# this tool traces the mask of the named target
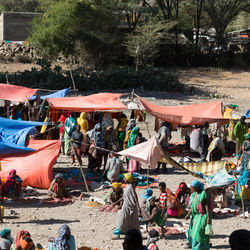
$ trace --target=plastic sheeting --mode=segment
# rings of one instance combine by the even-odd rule
[[[42,96],[40,96],[40,99],[45,100],[43,99],[54,98],[64,98],[69,91],[69,88],[64,88],[66,89],[63,89],[54,93]],[[32,100],[36,99],[36,96],[32,96],[32,97],[28,99]]]
[[[60,148],[60,140],[31,140],[27,145],[37,151],[27,154],[20,154],[3,158],[0,158],[1,164],[1,170],[0,174],[1,178],[7,178],[8,174],[11,169],[16,169],[17,173],[23,181],[23,186],[32,186],[32,187],[48,189],[53,178],[53,166],[55,163],[59,154]]]
[[[126,106],[121,102],[120,97],[124,94],[116,93],[97,93],[99,94],[95,94],[87,96],[70,97],[60,98],[49,98],[48,101],[50,105],[51,108],[56,109],[69,111],[82,112],[92,112],[96,111],[115,110],[122,110],[127,109],[127,106]]]
[[[0,155],[5,155],[14,154],[20,152],[30,152],[34,150],[26,147],[25,148],[25,144],[26,136],[29,134],[33,134],[36,132],[34,129],[35,126],[40,126],[45,124],[41,122],[23,121],[12,120],[0,117]]]
[[[19,86],[15,85],[7,84],[0,84],[0,99],[2,99],[15,102],[24,102],[27,100],[37,92],[37,89],[33,89]]]
[[[146,142],[141,143],[122,151],[118,152],[119,155],[121,155],[134,159],[139,162],[149,165],[150,165],[150,168],[155,168],[159,160],[164,156],[164,152],[156,136],[153,136],[151,139]]]
[[[222,111],[222,102],[214,102],[198,104],[191,105],[169,106],[161,106],[151,103],[140,97],[137,97],[140,101],[143,108],[149,113],[163,120],[180,125],[193,125],[197,124],[197,125],[201,124],[206,121],[209,122],[218,122],[225,121]]]

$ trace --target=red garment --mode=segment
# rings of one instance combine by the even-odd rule
[[[59,119],[60,122],[64,125],[67,118],[67,115],[65,111],[64,113],[62,113]],[[61,126],[59,129],[59,134],[62,134],[64,131],[64,126]]]
[[[22,249],[21,242],[20,243],[21,237],[25,236],[29,236],[30,238],[30,233],[27,231],[26,231],[21,230],[17,233],[15,242],[16,248],[17,249]]]
[[[188,188],[186,183],[185,182],[181,182],[179,185],[179,186],[176,192],[175,193],[175,197],[178,198],[179,193],[182,191],[186,192],[184,191],[188,189],[186,188]]]
[[[161,193],[160,195],[159,204],[159,208],[162,209],[164,208],[164,204],[166,203],[167,195],[167,193]],[[165,207],[166,209],[166,204]]]

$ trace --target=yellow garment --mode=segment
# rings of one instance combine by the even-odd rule
[[[40,133],[44,133],[46,131],[47,125],[48,124],[46,124],[42,126]],[[45,124],[48,120],[48,117],[46,117],[44,121]]]
[[[125,118],[121,118],[118,125],[117,130],[120,131],[124,131],[126,129],[128,122],[127,118],[123,117]]]
[[[134,183],[136,181],[132,175],[131,173],[127,173],[123,175],[124,177],[128,182],[129,183]]]
[[[115,189],[120,188],[121,188],[122,184],[122,183],[113,182],[112,185]]]
[[[125,138],[123,146],[123,149],[126,149],[127,148],[127,144],[132,130],[128,130],[128,131]]]
[[[86,113],[84,112],[82,112],[80,116],[77,120],[77,124],[80,125],[81,128],[81,132],[82,130],[85,135],[88,130],[88,121],[86,117]]]

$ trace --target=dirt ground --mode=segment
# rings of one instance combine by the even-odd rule
[[[72,204],[64,206],[59,205],[25,204],[5,203],[5,218],[1,228],[7,227],[11,229],[13,237],[20,229],[29,230],[35,243],[41,243],[46,249],[48,246],[48,238],[56,235],[59,227],[63,224],[68,224],[75,238],[78,247],[83,246],[97,247],[99,249],[108,250],[106,249],[115,250],[122,249],[122,239],[118,240],[111,240],[112,233],[116,226],[118,215],[117,213],[101,213],[94,209],[84,207],[84,203],[89,199],[85,198],[81,201],[77,200]],[[240,105],[240,111],[243,115],[249,107],[250,95],[249,72],[233,72],[214,70],[201,69],[199,70],[191,69],[189,70],[178,70],[177,72],[184,83],[188,93],[160,93],[144,91],[140,93],[150,101],[163,105],[173,105],[213,101],[215,99],[209,99],[209,93],[214,93],[216,90],[219,95],[227,95],[227,98],[218,98],[225,103],[231,103]],[[213,219],[214,236],[210,239],[214,249],[229,249],[228,241],[228,237],[232,231],[239,229],[246,229],[250,230],[250,219],[238,217],[227,217],[223,219]],[[165,181],[168,187],[174,191],[176,190],[180,182],[184,181],[189,183],[196,178],[180,170],[168,166],[168,174],[159,174],[160,181]],[[170,235],[158,242],[159,249],[184,249],[185,241],[185,234],[179,235]],[[63,168],[70,169],[70,159],[66,156],[60,156],[54,168],[55,172]],[[0,65],[0,71],[21,70],[26,68],[22,65]],[[103,198],[110,191],[106,189],[98,192],[91,192],[92,196]],[[148,116],[150,134],[152,135],[156,132],[153,131],[154,121],[153,117]],[[142,133],[146,138],[148,135],[144,124],[139,124]],[[172,141],[180,141],[179,134],[174,132]],[[39,197],[46,197],[46,190],[39,190]],[[84,159],[84,170],[88,172],[86,165],[88,160]],[[11,215],[9,210],[15,210],[18,215]],[[153,189],[154,195],[159,196],[158,189]],[[137,190],[139,198],[143,191]],[[84,187],[78,187],[77,190],[82,190]],[[142,234],[146,240],[146,233]],[[186,222],[183,218],[178,220]]]

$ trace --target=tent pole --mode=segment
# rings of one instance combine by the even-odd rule
[[[150,165],[148,165],[147,172],[147,189],[149,189],[149,175]]]

